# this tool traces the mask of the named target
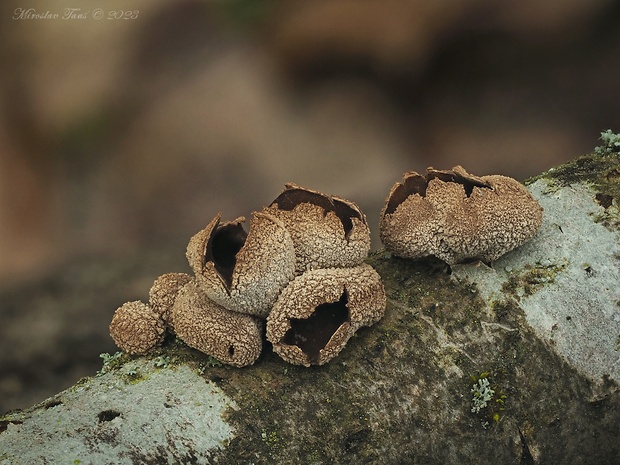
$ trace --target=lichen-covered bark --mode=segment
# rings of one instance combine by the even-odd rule
[[[390,298],[385,318],[375,327],[361,331],[339,357],[325,367],[308,369],[284,366],[270,355],[246,373],[218,369],[217,384],[238,402],[240,409],[229,416],[239,433],[222,455],[221,464],[237,460],[258,463],[468,463],[474,459],[479,463],[591,463],[594,456],[602,463],[620,455],[616,439],[620,402],[617,392],[596,396],[589,382],[572,369],[526,326],[522,311],[514,304],[487,306],[474,288],[455,283],[440,262],[413,263],[376,254],[371,260],[385,281]],[[473,377],[477,377],[486,372],[499,400],[500,392],[507,397],[476,414],[471,413]]]
[[[427,464],[499,463],[504,464],[620,464],[620,447],[617,440],[620,417],[620,391],[611,367],[608,376],[596,377],[562,355],[553,341],[528,322],[532,296],[548,286],[570,286],[570,280],[557,279],[572,264],[533,262],[512,270],[510,266],[518,255],[506,258],[496,270],[474,263],[453,271],[440,260],[409,261],[378,250],[367,259],[381,275],[389,298],[384,318],[373,327],[361,329],[336,358],[324,366],[302,367],[285,364],[268,346],[256,364],[242,369],[220,366],[214,361],[174,340],[153,354],[111,367],[103,376],[82,382],[85,397],[101,395],[94,386],[102,379],[129,390],[153,379],[156,373],[186,373],[186,365],[193,370],[193,377],[175,387],[177,398],[190,402],[185,394],[206,383],[219,396],[226,395],[222,420],[233,432],[221,445],[203,444],[191,434],[192,451],[177,459],[193,458],[200,463],[243,464],[338,464],[342,463]],[[540,178],[550,187],[540,195],[552,197],[560,188],[578,184],[589,188],[595,202],[601,193],[600,217],[587,216],[605,226],[611,235],[617,234],[620,163],[615,155],[602,157],[590,155]],[[52,409],[45,403],[26,411],[12,413],[0,419],[0,464],[14,463],[14,440],[31,441],[39,418]],[[132,459],[159,464],[151,450],[181,443],[186,434],[178,423],[168,426],[166,444],[132,444]],[[493,392],[487,405],[474,412],[472,386],[486,377]],[[122,427],[132,421],[133,410],[118,403],[109,409],[119,412],[121,420],[111,419],[124,442],[133,439]],[[71,433],[85,444],[93,443],[102,423],[89,412],[92,429],[82,428]],[[62,393],[52,399],[68,409],[79,409],[78,401]],[[199,419],[207,403],[188,412],[186,428]],[[609,324],[617,324],[617,301],[601,310],[610,312]],[[59,449],[64,443],[49,433]],[[157,422],[157,408],[153,408],[151,421]],[[584,344],[577,332],[573,344]],[[88,456],[75,456],[84,463],[89,463]],[[602,341],[618,347],[619,341]],[[109,456],[110,464],[119,457]],[[546,221],[561,221],[547,216]]]

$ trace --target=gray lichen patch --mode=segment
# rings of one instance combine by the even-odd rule
[[[525,430],[524,437],[531,448],[568,443],[581,418],[593,414],[588,399],[592,397],[589,383],[539,339],[526,322],[523,310],[512,300],[490,305],[474,287],[455,281],[437,259],[418,262],[388,257],[383,251],[373,255],[369,261],[382,276],[389,297],[385,317],[373,327],[363,329],[349,343],[337,360],[324,366],[307,368],[285,365],[273,354],[265,354],[258,363],[243,370],[216,368],[205,371],[204,376],[215,381],[240,406],[227,417],[237,432],[235,439],[215,457],[222,463],[415,463],[466,463],[473,457],[493,458],[497,463],[520,463],[524,448],[517,431]],[[477,413],[471,413],[471,375],[487,372],[503,404]],[[612,438],[613,415],[606,409],[601,412],[600,435]],[[595,454],[598,440],[588,439],[583,447]],[[562,456],[552,450],[546,456],[551,464]],[[547,426],[560,417],[562,422],[551,430]],[[603,401],[619,403],[620,399],[612,396]]]
[[[528,182],[532,184],[539,181],[546,181],[545,192],[550,194],[558,191],[562,188],[574,185],[588,186],[594,191],[592,196],[601,209],[591,213],[597,221],[616,230],[620,229],[620,156],[616,153],[610,153],[603,155],[593,153],[579,157],[572,161],[560,166],[552,168],[546,172],[532,178]]]
[[[603,141],[601,145],[595,148],[594,152],[598,155],[605,156],[620,155],[620,134],[613,133],[609,128],[608,130],[601,132],[600,140]]]
[[[384,318],[374,326],[361,329],[332,363],[307,368],[290,365],[268,351],[252,366],[242,369],[214,364],[211,359],[177,341],[158,349],[152,356],[127,359],[99,379],[88,379],[40,407],[0,417],[0,464],[37,463],[25,454],[26,461],[16,460],[29,443],[33,450],[69,451],[60,464],[80,460],[84,463],[192,463],[316,464],[337,463],[433,463],[454,464],[469,463],[474,456],[479,463],[521,463],[525,451],[539,458],[541,463],[580,463],[565,458],[587,456],[601,463],[618,455],[617,426],[620,393],[611,379],[604,390],[593,391],[590,382],[539,339],[526,320],[525,313],[513,298],[490,302],[475,285],[457,281],[440,260],[414,261],[392,258],[385,252],[376,252],[368,261],[382,277],[389,300]],[[471,413],[471,376],[486,372],[494,390],[507,396],[498,421],[493,420],[493,409]],[[134,370],[145,378],[136,384],[126,383],[125,375]],[[41,421],[48,436],[34,432]],[[73,454],[75,444],[87,452],[83,455]],[[150,435],[146,442],[137,425]],[[85,402],[80,414],[76,413],[78,402]]]
[[[518,300],[528,322],[540,337],[595,382],[599,383],[606,374],[616,381],[620,381],[620,357],[613,347],[613,341],[620,332],[620,315],[615,304],[620,298],[620,259],[620,232],[596,221],[605,208],[596,201],[597,191],[592,187],[578,182],[580,170],[590,172],[586,181],[602,178],[591,172],[596,167],[607,174],[613,167],[606,158],[590,156],[574,161],[573,172],[564,167],[556,169],[567,173],[556,180],[541,178],[530,184],[529,189],[545,210],[543,224],[539,232],[531,241],[496,261],[491,268],[483,266],[476,267],[466,266],[453,267],[454,275],[458,278],[475,284],[488,300],[509,296]],[[618,213],[606,208],[613,221],[619,221]],[[588,166],[579,168],[581,162]]]
[[[193,462],[206,463],[213,452],[225,446],[233,437],[232,427],[221,418],[226,409],[236,409],[235,403],[213,383],[204,380],[185,365],[158,371],[143,358],[126,364],[117,372],[90,379],[74,390],[69,390],[57,395],[53,404],[45,403],[14,415],[11,419],[4,419],[6,427],[0,434],[0,464],[23,465],[37,463],[111,463],[115,464]],[[119,374],[128,371],[145,372],[146,378],[141,383],[127,384]]]

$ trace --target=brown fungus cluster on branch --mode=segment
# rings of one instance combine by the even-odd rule
[[[407,258],[419,258],[427,256],[436,256],[451,265],[476,260],[491,262],[513,249],[523,244],[534,236],[542,224],[542,208],[522,184],[507,176],[493,175],[480,177],[469,174],[459,165],[450,170],[437,170],[429,168],[424,176],[414,172],[404,173],[403,182],[393,186],[381,214],[380,225],[380,237],[385,247],[396,256]]]
[[[222,223],[220,213],[190,240],[185,254],[195,277],[182,273],[168,273],[156,279],[149,293],[149,305],[138,302],[126,304],[131,309],[119,311],[109,329],[118,346],[131,353],[144,353],[162,342],[166,328],[188,345],[227,364],[239,367],[254,364],[262,350],[265,324],[271,320],[270,338],[276,341],[273,348],[284,360],[301,365],[324,364],[337,355],[358,328],[372,324],[382,317],[385,307],[385,293],[379,275],[368,265],[362,265],[370,247],[370,233],[364,214],[353,202],[288,183],[285,189],[271,205],[253,214],[248,232],[243,228],[244,218]],[[135,317],[128,323],[124,317],[127,312]],[[277,336],[283,327],[286,334]]]

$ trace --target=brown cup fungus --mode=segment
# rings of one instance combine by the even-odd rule
[[[428,168],[425,176],[412,172],[404,173],[403,183],[396,183],[392,188],[382,212],[380,222],[380,238],[386,248],[395,255],[406,258],[418,258],[428,256],[436,256],[451,265],[476,260],[491,262],[532,238],[542,224],[542,208],[523,185],[511,178],[499,175],[477,177],[468,173],[459,165],[450,170],[438,170]]]
[[[261,353],[263,342],[263,321],[251,315],[231,311],[213,302],[207,298],[197,281],[191,281],[181,289],[172,308],[172,318],[177,336],[189,346],[213,357],[224,363],[238,367],[250,365],[256,361]]]
[[[371,266],[364,264],[351,268],[335,268],[311,270],[299,276],[284,290],[276,303],[267,320],[267,338],[273,345],[274,351],[287,362],[298,365],[322,365],[330,361],[343,349],[347,342],[360,327],[372,325],[382,317],[385,311],[386,297],[381,278]]]
[[[124,304],[116,310],[109,327],[110,334],[116,345],[129,354],[143,354],[156,347],[163,341],[165,333],[165,325],[162,319],[144,303],[140,301],[131,301]]]
[[[336,267],[351,267],[362,263],[370,249],[370,232],[365,216],[356,204],[347,200],[324,194],[292,184],[286,184],[283,192],[264,210],[282,220],[292,236],[296,257],[296,273],[300,274],[307,270]]]
[[[156,279],[149,292],[149,304],[130,301],[116,311],[109,330],[117,346],[129,353],[142,354],[162,343],[167,328],[186,344],[227,364],[239,367],[254,364],[262,351],[265,322],[267,317],[267,338],[273,343],[274,351],[290,363],[308,366],[325,364],[336,356],[360,327],[372,325],[382,317],[386,303],[385,292],[379,276],[371,266],[362,263],[370,248],[370,232],[364,215],[355,203],[288,183],[281,195],[268,207],[252,215],[248,233],[243,226],[244,218],[221,223],[221,213],[189,240],[186,255],[195,277],[182,273],[167,273]]]
[[[191,239],[187,249],[187,258],[204,293],[213,301],[230,310],[248,314],[266,317],[281,291],[294,276],[295,254],[291,236],[281,221],[273,216],[265,213],[253,213],[250,229],[247,234],[243,227],[244,217],[230,222],[220,223],[220,213],[201,231]]]
[[[167,273],[157,278],[149,291],[149,307],[162,318],[170,331],[174,333],[174,329],[171,318],[171,309],[173,304],[180,289],[192,279],[188,274],[182,273]]]

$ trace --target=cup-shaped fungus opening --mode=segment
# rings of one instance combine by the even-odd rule
[[[370,265],[364,264],[351,268],[318,269],[307,271],[293,280],[283,291],[267,318],[266,338],[272,343],[274,351],[287,362],[297,365],[323,365],[338,355],[346,345],[348,341],[360,327],[372,325],[382,317],[386,303],[385,291],[379,275]]]
[[[431,167],[428,168],[425,176],[413,171],[404,174],[402,183],[398,183],[393,186],[387,201],[384,214],[393,214],[396,210],[406,199],[412,195],[418,194],[420,197],[425,198],[428,185],[433,179],[439,179],[440,181],[461,184],[465,192],[466,197],[470,197],[475,187],[492,189],[491,184],[479,177],[469,174],[460,166],[456,166],[450,170],[437,170]]]
[[[286,332],[281,340],[283,344],[299,347],[307,357],[309,363],[314,364],[318,364],[321,353],[320,351],[329,343],[332,337],[343,324],[350,321],[350,313],[347,306],[348,302],[348,297],[346,289],[337,302],[324,303],[317,306],[312,314],[307,318],[290,318],[290,329]]]
[[[414,171],[404,174],[402,183],[398,183],[393,187],[388,199],[385,211],[385,214],[393,214],[397,207],[401,204],[411,195],[417,194],[424,198],[426,194],[427,180],[422,176]]]
[[[296,259],[293,241],[283,222],[274,216],[264,212],[253,212],[247,234],[242,225],[246,218],[240,217],[233,221],[220,224],[220,213],[206,227],[191,238],[187,248],[187,259],[208,298],[230,310],[262,317],[266,317],[281,291],[294,277]]]
[[[292,211],[297,206],[304,203],[312,204],[321,207],[324,211],[324,217],[330,212],[335,214],[342,224],[344,231],[346,240],[348,240],[353,229],[353,218],[363,221],[362,212],[352,206],[353,205],[335,197],[330,196],[291,184],[287,184],[284,191],[271,203],[270,207],[276,205],[280,210],[287,211]]]
[[[466,197],[470,197],[475,187],[490,189],[492,189],[491,184],[481,178],[468,173],[460,166],[456,166],[451,170],[436,170],[432,168],[427,168],[426,179],[427,183],[436,178],[444,182],[450,182],[460,184],[463,186]]]
[[[313,269],[356,266],[363,262],[369,252],[371,243],[370,231],[364,214],[355,203],[339,197],[328,195],[287,182],[284,190],[263,212],[270,214],[282,221],[292,238],[296,260],[295,271],[296,275]]]
[[[213,262],[215,269],[227,288],[228,290],[232,285],[232,279],[233,273],[237,260],[237,254],[241,249],[245,243],[247,238],[247,233],[243,227],[242,223],[243,219],[241,217],[239,220],[221,225],[218,224],[212,231],[207,244],[204,259],[205,263],[209,261]]]

